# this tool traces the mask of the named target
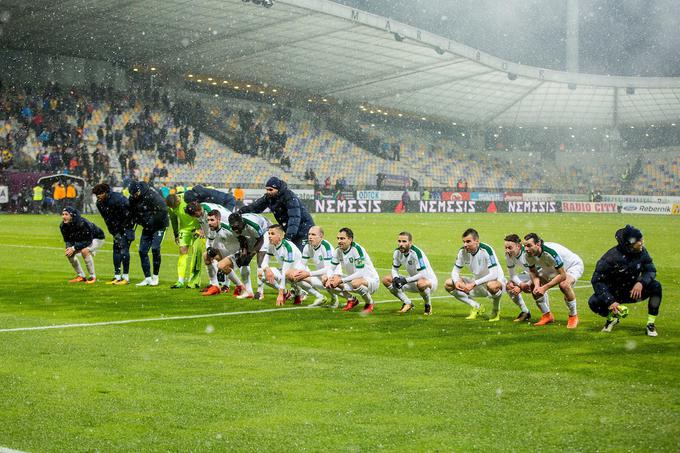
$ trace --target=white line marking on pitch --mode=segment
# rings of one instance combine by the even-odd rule
[[[323,311],[323,307],[300,306],[302,307],[295,307],[273,308],[268,309],[213,313],[193,315],[173,316],[125,320],[111,321],[107,321],[92,323],[80,323],[43,326],[10,328],[0,329],[0,333],[6,332],[35,331],[74,328],[91,327],[115,325],[121,325],[137,323],[195,319],[255,314],[319,308]],[[381,304],[400,301],[397,299],[389,299],[376,301],[375,304]],[[439,299],[450,298],[453,296],[447,295],[434,296],[430,299]],[[551,291],[556,289],[551,287]]]
[[[4,447],[0,447],[0,453],[27,453],[22,451],[19,450],[11,449]]]
[[[302,306],[296,306],[294,307],[272,308],[268,309],[240,311],[234,312],[226,312],[192,315],[173,316],[114,321],[107,321],[92,323],[86,323],[68,324],[44,326],[11,328],[0,329],[0,333],[7,332],[28,331],[58,329],[115,325],[131,324],[136,323],[195,319],[253,314],[310,309],[315,309],[318,307]],[[376,304],[380,304],[399,301],[397,299],[391,299],[387,300],[375,301]],[[451,296],[436,296],[431,299],[450,297]],[[323,309],[322,306],[317,308]]]

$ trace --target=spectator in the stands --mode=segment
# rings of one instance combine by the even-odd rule
[[[113,149],[114,145],[114,137],[113,133],[110,129],[106,129],[105,139],[107,150],[111,151]]]
[[[409,194],[408,190],[404,190],[401,197],[401,201],[403,208],[403,212],[408,212],[409,204],[411,200],[410,194]]]
[[[186,154],[186,162],[192,169],[194,166],[194,164],[196,156],[196,150],[193,146],[188,149],[188,150]]]
[[[290,158],[286,155],[282,155],[280,163],[282,168],[287,171],[291,171],[291,163]]]

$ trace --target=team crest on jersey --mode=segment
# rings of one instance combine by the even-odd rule
[[[352,257],[350,257],[349,260],[350,263],[353,263],[354,262],[354,258]]]
[[[414,263],[415,262],[411,259],[410,258],[407,262],[408,265],[413,265]]]

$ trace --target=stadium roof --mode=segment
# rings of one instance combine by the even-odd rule
[[[667,124],[680,120],[680,78],[635,78],[566,73],[511,63],[434,34],[325,0],[276,0],[272,9],[239,0],[36,0],[3,0],[1,45],[4,49],[105,60],[126,65],[154,65],[162,70],[184,75],[194,73],[252,81],[316,94],[354,103],[360,103],[468,124],[515,126],[597,126]]]

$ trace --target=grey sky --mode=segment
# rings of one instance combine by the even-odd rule
[[[565,38],[566,8],[567,0],[335,0],[341,3],[395,19],[426,30],[434,32],[508,60],[525,64],[561,70],[566,68]],[[580,0],[580,71],[589,73],[642,76],[680,76],[680,0]]]

